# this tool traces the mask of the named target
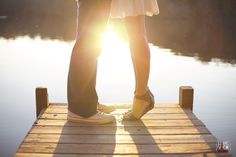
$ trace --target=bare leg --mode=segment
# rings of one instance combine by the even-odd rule
[[[150,69],[150,51],[147,39],[145,25],[145,16],[134,16],[132,17],[126,17],[125,20],[126,27],[129,38],[129,42],[130,48],[133,64],[135,75],[135,96],[133,102],[133,106],[132,110],[124,114],[124,120],[135,120],[139,119],[147,112],[153,108],[154,104],[154,98],[152,94],[148,89],[148,84]]]
[[[136,79],[135,90],[137,95],[144,95],[147,90],[148,83],[150,70],[150,51],[147,39],[145,25],[145,16],[133,16],[131,17],[126,17],[125,20],[126,27],[129,38],[130,49],[135,73],[135,81]]]

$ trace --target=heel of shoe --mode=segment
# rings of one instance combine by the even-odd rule
[[[135,114],[135,103],[133,106],[134,108],[133,109],[134,113],[133,111],[133,116],[137,118],[138,119],[139,119],[145,114],[149,111],[154,108],[154,103],[155,103],[153,94],[152,93],[149,89],[148,89],[146,93],[143,95],[135,95],[135,99],[143,100],[144,101],[148,102],[148,104],[142,111],[137,113],[137,111]]]

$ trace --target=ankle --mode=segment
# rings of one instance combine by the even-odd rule
[[[148,92],[149,88],[148,87],[143,90],[135,90],[134,95],[137,96],[142,96],[146,94]]]

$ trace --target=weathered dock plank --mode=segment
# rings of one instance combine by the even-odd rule
[[[168,154],[162,155],[164,154],[145,155],[130,155],[132,154],[124,155],[111,155],[114,157],[155,157],[174,157],[230,157],[232,156],[227,153],[195,153],[193,154]],[[17,152],[16,157],[78,157],[78,155],[76,154],[54,154],[42,153],[44,154],[36,153],[18,153]],[[85,154],[87,155],[80,154],[79,157],[104,157],[104,155],[91,155]]]
[[[90,157],[95,156],[100,157],[104,156],[125,157],[134,157],[138,156],[149,157],[153,156],[180,157],[185,157],[189,156],[196,157],[203,157],[207,156],[211,157],[222,156],[232,156],[228,153],[219,153],[216,151],[217,143],[217,139],[207,128],[202,121],[197,118],[192,111],[192,99],[193,90],[189,87],[179,89],[182,97],[187,94],[189,98],[181,98],[181,106],[177,104],[158,105],[144,116],[140,121],[122,121],[122,113],[126,111],[130,106],[125,104],[120,105],[114,104],[112,105],[117,105],[117,110],[112,113],[116,118],[116,122],[112,124],[100,125],[91,125],[68,122],[66,118],[67,116],[67,104],[63,103],[48,103],[47,90],[41,87],[38,91],[45,94],[37,103],[43,102],[44,105],[37,109],[37,119],[17,151],[15,155],[17,157],[66,157],[85,156]]]
[[[32,153],[41,154],[39,153],[67,154],[71,155],[75,154],[80,155],[90,154],[97,155],[153,155],[167,154],[212,153],[216,153],[216,146],[217,140],[209,131],[201,121],[192,113],[186,113],[184,118],[181,117],[174,119],[177,113],[164,116],[166,118],[152,118],[159,113],[148,113],[145,118],[140,121],[122,121],[120,114],[123,112],[117,111],[116,114],[117,118],[116,123],[103,125],[90,125],[73,123],[66,121],[66,114],[60,114],[61,117],[59,118],[53,114],[47,117],[49,113],[42,113],[21,145],[18,150],[17,154]],[[59,108],[55,105],[51,106],[49,105],[50,110],[57,109]],[[65,107],[60,106],[61,110],[67,111],[66,105]],[[162,106],[161,108],[167,111],[171,107],[167,107],[168,109]],[[188,119],[188,114],[191,115],[192,119]],[[159,107],[156,107],[154,111],[158,111]],[[183,116],[183,113],[179,114]]]
[[[113,123],[99,126],[155,126],[159,127],[163,126],[170,127],[189,126],[204,126],[204,124],[199,120],[151,120],[133,121],[125,121],[117,120],[116,123]],[[66,120],[57,120],[39,119],[36,123],[35,121],[35,125],[50,126],[69,126],[73,127],[78,126],[92,126],[88,124],[82,124],[69,122]]]
[[[192,111],[187,109],[183,110],[185,109],[178,107],[158,107],[156,108],[152,109],[154,110],[149,111],[149,113],[164,114],[179,114],[183,113],[181,114],[191,113]],[[56,108],[58,107],[52,108],[54,107],[48,107],[45,111],[44,113],[49,113],[54,114],[58,113],[56,114],[62,113],[66,114],[67,112],[68,111],[64,109],[67,107],[62,107]],[[123,113],[127,111],[127,107],[126,109],[119,109],[112,114],[118,114]]]
[[[49,153],[70,154],[93,154],[97,155],[101,154],[108,155],[114,155],[112,154],[120,155],[127,154],[125,155],[134,154],[139,154],[143,155],[148,154],[153,154],[176,153],[204,153],[204,152],[208,153],[215,152],[216,148],[216,144],[198,143],[194,143],[176,144],[174,143],[166,144],[116,144],[114,138],[114,143],[112,144],[77,144],[71,143],[67,144],[61,143],[23,143],[17,152],[45,153]]]
[[[114,157],[151,157],[155,156],[162,157],[227,157],[231,156],[227,153],[196,153],[192,154],[169,154],[147,155],[131,155],[133,154],[125,155],[111,155]],[[18,153],[17,152],[16,157],[78,157],[78,155],[76,154],[51,154],[43,153],[45,154],[35,153]],[[98,155],[92,154],[94,155],[88,155],[84,154],[81,156],[86,157],[104,157],[104,155]]]
[[[149,127],[138,126],[132,127],[133,126],[126,128],[128,127],[120,126],[99,126],[89,127],[89,128],[85,126],[76,127],[60,126],[33,126],[33,127],[30,133],[41,134],[62,134],[60,135],[67,134],[90,134],[88,135],[99,134],[101,135],[106,134],[104,135],[114,134],[114,130],[116,130],[116,134],[123,134],[121,135],[130,134],[138,134],[144,135],[148,134],[157,135],[193,135],[206,134],[210,134],[209,130],[204,126],[188,127],[159,127],[155,126]]]
[[[114,139],[116,140],[116,144],[126,143],[141,144],[152,144],[173,143],[206,143],[204,142],[211,143],[215,143],[218,141],[217,140],[214,136],[210,134],[200,135],[151,135],[153,136],[147,135],[132,135],[128,134],[124,135],[119,135],[115,134],[111,135],[100,135],[98,136],[97,134],[93,135],[71,135],[49,134],[28,134],[28,135],[24,141],[24,142],[31,143],[61,143],[65,143],[84,144],[82,143],[91,144],[114,144]]]
[[[155,120],[153,119],[159,120],[157,119],[162,120],[179,120],[188,119],[192,120],[193,119],[197,119],[197,118],[193,113],[189,113],[183,114],[185,113],[176,114],[178,113],[168,114],[170,113],[162,114],[151,113],[144,115],[142,118],[142,120]],[[67,114],[65,113],[43,113],[41,117],[40,118],[40,119],[44,119],[59,120],[66,120],[67,118]],[[113,113],[116,117],[120,115],[120,114]]]

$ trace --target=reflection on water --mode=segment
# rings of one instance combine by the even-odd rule
[[[236,56],[236,17],[235,0],[229,0],[225,1],[219,0],[184,0],[180,1],[176,0],[158,0],[161,12],[160,15],[149,18],[147,18],[147,30],[150,42],[161,47],[172,49],[175,54],[186,56],[193,56],[202,61],[203,62],[208,62],[214,60],[235,64]],[[18,36],[26,35],[31,37],[35,37],[39,35],[43,38],[50,39],[57,39],[65,41],[70,41],[74,39],[76,22],[76,6],[75,1],[71,0],[67,1],[63,0],[9,0],[0,0],[0,36],[6,38],[14,38]],[[120,20],[112,20],[112,22],[119,26],[119,29],[123,28]]]
[[[35,98],[34,93],[35,87],[42,85],[48,87],[50,102],[66,102],[66,85],[67,73],[71,51],[73,44],[72,42],[65,42],[58,40],[43,40],[38,37],[33,39],[28,37],[19,37],[13,40],[7,40],[0,37],[0,87],[0,93],[1,97],[0,102],[1,133],[0,138],[0,156],[9,156],[14,153],[35,119]],[[149,85],[154,94],[157,103],[170,102],[178,102],[178,87],[182,85],[189,85],[193,86],[195,90],[194,111],[205,123],[213,133],[221,140],[227,140],[231,142],[232,148],[232,152],[235,154],[236,141],[235,136],[236,129],[234,125],[236,97],[235,98],[236,88],[235,82],[236,78],[236,67],[228,63],[216,62],[209,62],[204,64],[193,57],[180,56],[176,56],[174,52],[169,49],[163,49],[150,44],[152,53],[152,67]],[[131,103],[133,95],[134,85],[134,79],[130,55],[127,43],[115,36],[111,31],[104,40],[113,41],[111,44],[104,44],[103,50],[99,60],[97,88],[101,102],[112,103]]]

